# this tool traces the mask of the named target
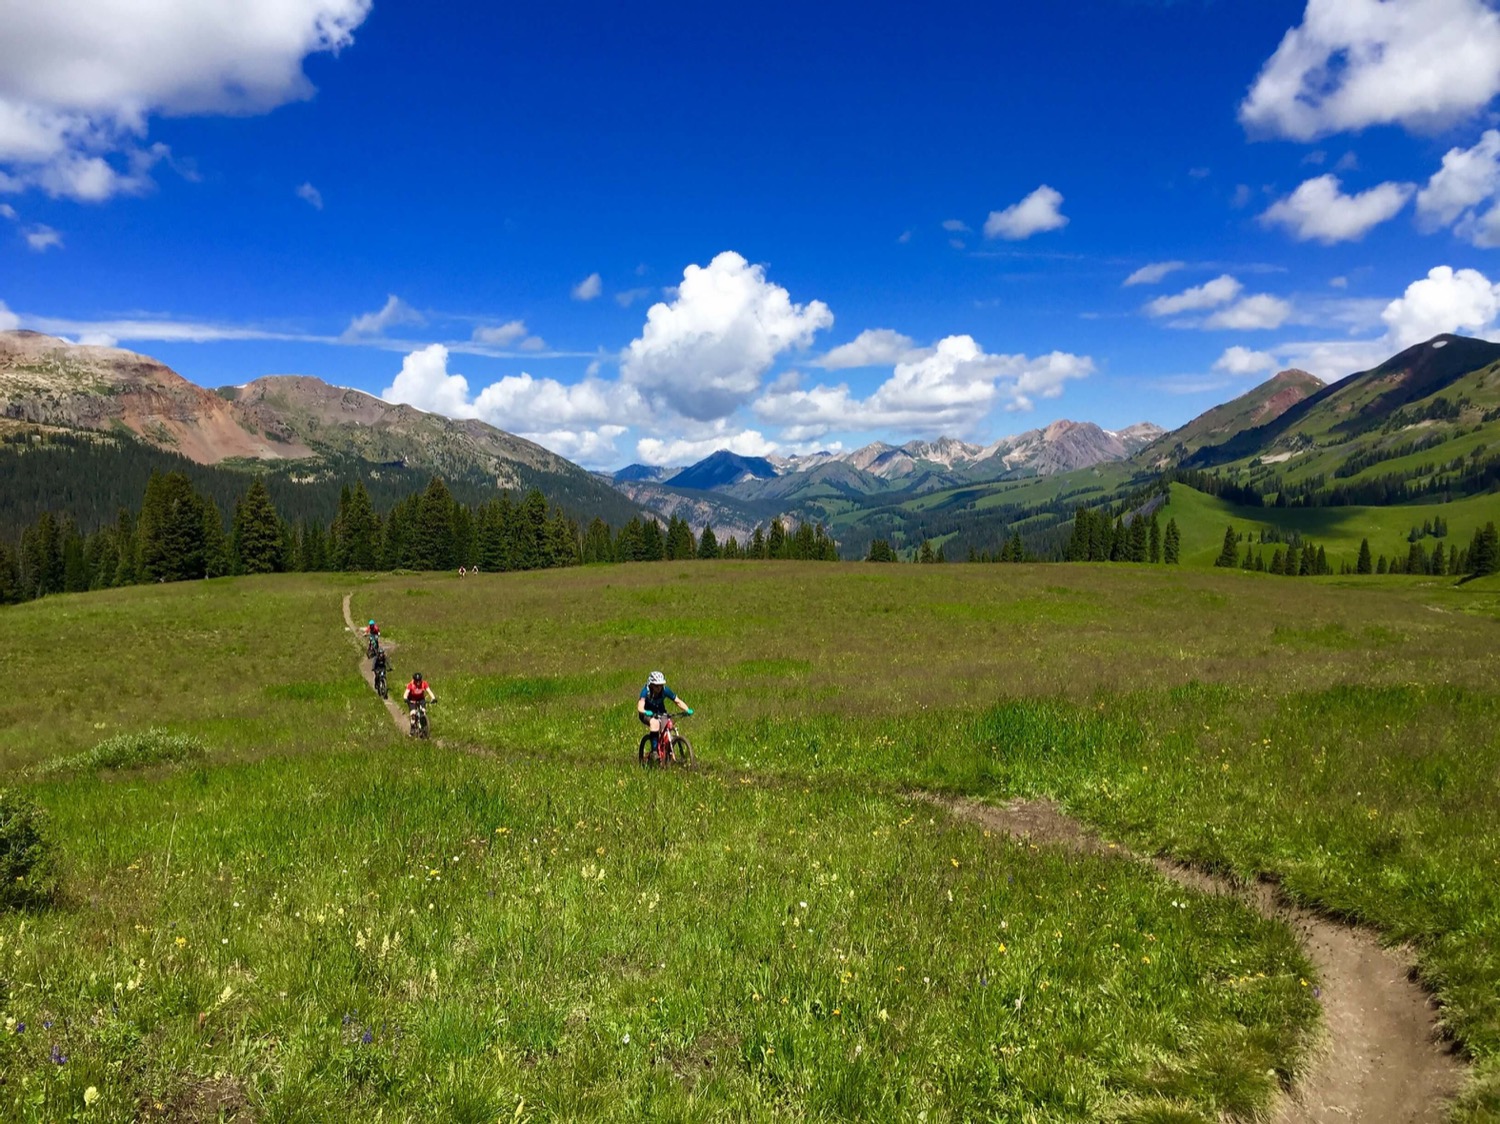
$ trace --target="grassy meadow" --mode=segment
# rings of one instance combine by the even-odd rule
[[[1226,525],[1258,541],[1261,530],[1297,531],[1317,545],[1325,547],[1331,565],[1337,570],[1342,562],[1355,566],[1361,542],[1368,537],[1373,555],[1405,559],[1409,548],[1408,535],[1413,526],[1420,528],[1425,521],[1440,516],[1449,522],[1449,534],[1443,539],[1428,537],[1421,541],[1429,554],[1439,541],[1447,552],[1468,547],[1475,531],[1492,521],[1500,521],[1500,504],[1493,495],[1479,495],[1446,503],[1368,507],[1257,508],[1238,506],[1176,483],[1171,486],[1171,503],[1161,510],[1161,519],[1176,518],[1182,534],[1182,563],[1187,566],[1212,567],[1222,548]],[[1268,563],[1275,546],[1269,543],[1263,549]]]
[[[1500,1115],[1500,754],[1495,666],[1500,585],[1406,578],[1302,579],[1131,566],[899,566],[669,563],[468,578],[303,576],[204,582],[47,599],[0,613],[0,675],[29,683],[28,697],[0,700],[0,769],[48,811],[64,887],[55,907],[0,916],[0,1117],[22,1120],[213,1119],[243,1110],[267,1120],[834,1119],[1206,1121],[1255,1118],[1300,1067],[1317,1032],[1316,982],[1289,932],[1231,901],[1189,894],[1137,866],[993,838],[909,797],[916,788],[989,797],[1049,795],[1120,840],[1243,875],[1273,873],[1295,897],[1410,942],[1477,1074],[1455,1120]],[[433,746],[403,740],[359,676],[339,606],[343,593],[395,643],[393,682],[420,666],[437,691]],[[687,725],[703,765],[691,774],[635,768],[634,694],[654,666],[700,711]],[[122,738],[152,726],[203,747],[133,769]]]

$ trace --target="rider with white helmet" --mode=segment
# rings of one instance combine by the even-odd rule
[[[651,671],[647,684],[642,689],[639,696],[637,710],[639,720],[649,728],[654,736],[661,731],[660,719],[667,711],[667,701],[673,701],[685,714],[693,714],[692,709],[667,686],[665,678],[661,671]]]

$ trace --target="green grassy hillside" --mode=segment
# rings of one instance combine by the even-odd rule
[[[915,788],[1001,799],[1048,794],[1123,841],[1245,875],[1273,873],[1293,895],[1412,943],[1452,1031],[1479,1063],[1459,1121],[1500,1111],[1500,903],[1496,789],[1495,590],[1398,580],[1292,581],[1164,567],[661,564],[468,578],[303,576],[194,583],[50,598],[0,613],[0,675],[32,686],[0,703],[0,767],[50,814],[64,892],[52,908],[0,915],[1,1116],[37,1122],[87,1115],[90,1120],[181,1119],[247,1109],[259,1120],[808,1119],[1251,1120],[1302,1062],[1319,1011],[1308,969],[1286,928],[1259,921],[1232,900],[1189,894],[1139,867],[991,838],[908,796]],[[349,591],[355,616],[383,621],[400,677],[419,666],[434,683],[436,746],[406,742],[360,682],[339,602]],[[703,764],[695,774],[639,771],[632,700],[647,670],[659,666],[700,713],[687,723]],[[199,741],[203,758],[123,770],[69,762],[102,740],[156,725]]]
[[[1500,495],[1481,495],[1448,503],[1375,507],[1263,508],[1237,506],[1178,484],[1173,484],[1170,504],[1161,511],[1161,519],[1175,518],[1182,533],[1182,563],[1189,566],[1212,566],[1222,547],[1226,525],[1257,539],[1262,531],[1297,532],[1327,550],[1330,563],[1336,571],[1342,562],[1356,563],[1361,541],[1368,537],[1373,554],[1406,557],[1409,530],[1438,515],[1449,522],[1450,532],[1443,541],[1446,550],[1467,547],[1475,530],[1492,521],[1500,523]],[[1429,551],[1438,540],[1429,537],[1423,541]]]

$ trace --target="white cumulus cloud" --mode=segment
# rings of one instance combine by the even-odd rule
[[[400,403],[452,418],[474,418],[529,439],[572,459],[596,463],[614,455],[614,442],[627,428],[618,422],[643,407],[634,389],[588,377],[573,385],[524,373],[504,377],[485,386],[474,396],[467,377],[448,370],[450,351],[439,343],[408,353],[391,385],[380,394],[387,402]]]
[[[722,420],[717,423],[697,430],[704,435],[665,438],[645,437],[637,441],[637,457],[643,464],[670,465],[694,463],[721,449],[725,449],[743,456],[768,456],[781,451],[781,446],[757,430],[732,427],[732,423]]]
[[[672,300],[651,306],[641,334],[622,353],[622,377],[653,405],[702,422],[725,417],[754,396],[766,371],[786,350],[809,345],[817,331],[832,326],[834,316],[822,301],[794,304],[787,290],[767,280],[764,269],[731,250],[718,254],[707,266],[688,265]]]
[[[1243,289],[1242,283],[1231,275],[1225,274],[1202,285],[1190,288],[1178,294],[1156,298],[1146,305],[1146,311],[1151,315],[1160,317],[1217,307],[1235,299]]]
[[[897,364],[891,376],[866,398],[858,398],[847,384],[814,386],[805,390],[796,374],[784,375],[752,406],[757,416],[772,424],[797,427],[799,436],[811,437],[834,430],[853,431],[888,428],[925,433],[970,433],[998,406],[1029,411],[1037,398],[1057,398],[1068,380],[1086,377],[1096,369],[1091,358],[1058,352],[1034,358],[1023,355],[994,355],[986,353],[970,335],[948,336],[919,358]]]
[[[1500,193],[1500,130],[1486,130],[1479,142],[1469,149],[1455,147],[1445,154],[1441,167],[1417,195],[1417,212],[1422,226],[1429,231],[1451,225],[1459,236],[1482,248],[1500,248],[1500,206],[1494,201]]]
[[[355,316],[344,332],[344,339],[382,335],[389,327],[402,324],[419,325],[425,323],[425,318],[415,309],[394,294],[390,294],[380,310]]]
[[[602,277],[596,272],[591,274],[573,287],[570,294],[574,300],[585,302],[592,301],[602,294]]]
[[[1443,333],[1473,333],[1491,328],[1500,312],[1500,288],[1479,271],[1471,269],[1456,270],[1446,265],[1433,268],[1426,277],[1410,284],[1402,297],[1392,301],[1381,315],[1388,329],[1388,339],[1399,350]]]
[[[1278,328],[1290,318],[1293,310],[1290,302],[1267,294],[1258,294],[1247,297],[1217,311],[1204,322],[1203,327],[1210,329],[1253,330],[1266,330]]]
[[[455,418],[470,418],[478,415],[470,399],[467,379],[463,375],[449,373],[447,369],[449,350],[441,344],[433,344],[407,354],[391,386],[382,391],[381,397],[388,402],[406,404],[428,412]]]
[[[1167,261],[1148,264],[1138,269],[1129,275],[1123,283],[1124,288],[1144,284],[1155,284],[1159,283],[1172,273],[1186,268],[1186,262],[1180,261]]]
[[[301,65],[309,54],[342,50],[370,11],[370,0],[282,0],[248,5],[234,0],[8,0],[0,10],[0,140],[0,182],[13,191],[35,186],[51,195],[91,201],[148,188],[150,166],[167,154],[163,146],[144,143],[152,115],[255,114],[313,94]]]
[[[527,336],[528,330],[523,320],[517,319],[498,325],[476,327],[471,335],[474,342],[501,347],[513,344]]]
[[[1252,350],[1241,346],[1234,346],[1225,350],[1218,360],[1213,364],[1213,369],[1236,377],[1249,376],[1274,371],[1279,365],[1277,359],[1268,352]]]
[[[1500,17],[1485,0],[1308,0],[1302,24],[1289,30],[1257,78],[1240,109],[1240,121],[1253,132],[1307,141],[1321,136],[1381,124],[1394,124],[1425,130],[1481,111],[1500,91]]]
[[[827,370],[851,369],[873,366],[886,366],[921,357],[926,349],[919,348],[911,338],[890,329],[866,329],[850,342],[830,349],[825,355],[814,361],[815,365]]]
[[[0,301],[0,331],[10,331],[19,329],[21,325],[20,317],[10,310],[4,301]]]
[[[61,234],[51,227],[44,224],[36,224],[24,230],[24,237],[29,248],[33,251],[41,253],[51,248],[62,248],[63,242]]]
[[[1035,234],[1059,229],[1067,225],[1070,220],[1059,211],[1065,198],[1056,189],[1044,184],[1018,203],[999,211],[991,212],[984,226],[984,233],[987,238],[1000,238],[1012,241],[1024,240]]]
[[[295,189],[296,196],[302,199],[318,210],[322,210],[325,205],[320,191],[309,182],[304,182]]]
[[[1344,193],[1340,179],[1331,173],[1304,182],[1291,195],[1276,202],[1261,215],[1259,220],[1264,227],[1283,226],[1299,241],[1317,241],[1325,245],[1360,239],[1373,227],[1391,219],[1402,210],[1415,191],[1412,184],[1388,182],[1354,195]]]

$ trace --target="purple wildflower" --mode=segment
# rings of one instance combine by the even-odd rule
[[[361,1039],[363,1044],[368,1045],[373,1042],[373,1032],[367,1028],[364,1032]]]
[[[1321,988],[1318,986],[1314,986],[1312,990],[1313,997],[1319,999],[1321,998]]]
[[[44,1029],[51,1029],[53,1026],[53,1020],[49,1019],[45,1019],[43,1025]]]
[[[53,1044],[51,1049],[50,1060],[53,1064],[60,1066],[64,1065],[68,1062],[68,1057],[62,1053],[58,1045]]]

